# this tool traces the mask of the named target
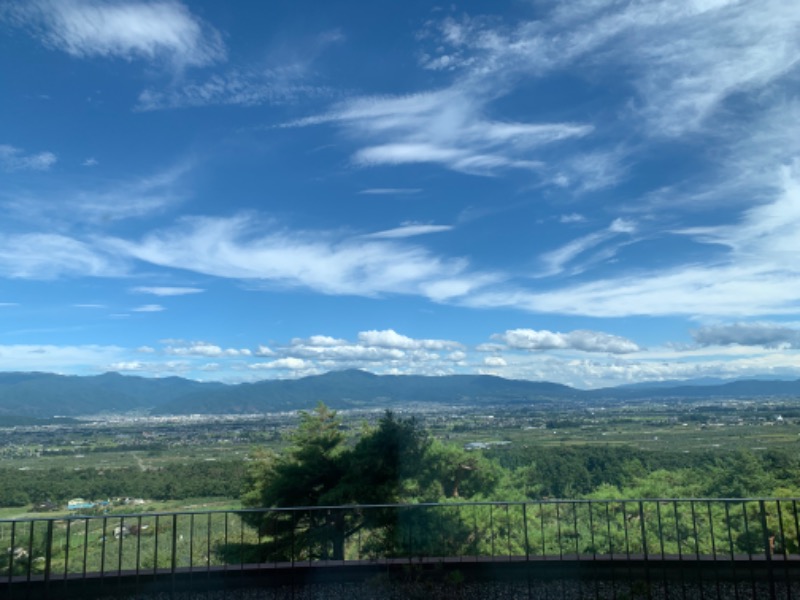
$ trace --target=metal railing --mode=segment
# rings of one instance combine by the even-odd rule
[[[784,561],[800,560],[800,499],[791,498],[700,499],[568,500],[314,507],[62,517],[0,521],[0,584],[83,579],[284,567],[426,560],[437,561],[630,561]]]

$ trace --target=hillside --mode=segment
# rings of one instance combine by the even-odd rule
[[[291,380],[270,380],[232,385],[215,382],[203,383],[176,377],[154,379],[110,373],[96,376],[65,376],[48,373],[0,373],[0,416],[18,416],[42,418],[136,411],[149,414],[246,413],[273,412],[311,408],[321,401],[335,408],[401,408],[412,403],[488,405],[579,400],[592,401],[667,398],[705,399],[780,396],[800,396],[800,381],[750,380],[692,385],[680,381],[654,384],[650,387],[639,385],[586,391],[555,383],[505,379],[486,375],[419,376],[413,375],[375,375],[361,370],[345,370]]]

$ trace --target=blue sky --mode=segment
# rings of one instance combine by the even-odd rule
[[[3,1],[0,11],[0,369],[86,374],[108,371],[236,382],[300,376],[356,366],[377,373],[487,373],[587,387],[692,377],[800,376],[800,5],[794,0],[641,0],[516,0],[492,2],[216,2],[61,0]]]

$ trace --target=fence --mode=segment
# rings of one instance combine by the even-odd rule
[[[737,499],[548,500],[528,502],[495,502],[321,507],[62,517],[0,521],[0,582],[10,588],[18,584],[131,576],[323,565],[348,565],[419,561],[707,561],[790,562],[800,559],[800,535],[798,499]]]

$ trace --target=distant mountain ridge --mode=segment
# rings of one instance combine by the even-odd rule
[[[585,391],[552,382],[513,380],[487,375],[422,376],[418,375],[376,375],[362,370],[345,370],[291,380],[269,380],[231,385],[217,382],[198,382],[177,377],[148,378],[110,373],[94,376],[69,376],[37,372],[0,372],[0,415],[43,418],[138,411],[152,415],[183,414],[236,414],[285,411],[311,408],[321,401],[335,408],[401,408],[411,403],[489,405],[579,400],[668,398],[701,398],[779,396],[800,396],[800,381],[746,380],[716,383],[712,380],[659,382],[647,387],[642,384]]]

